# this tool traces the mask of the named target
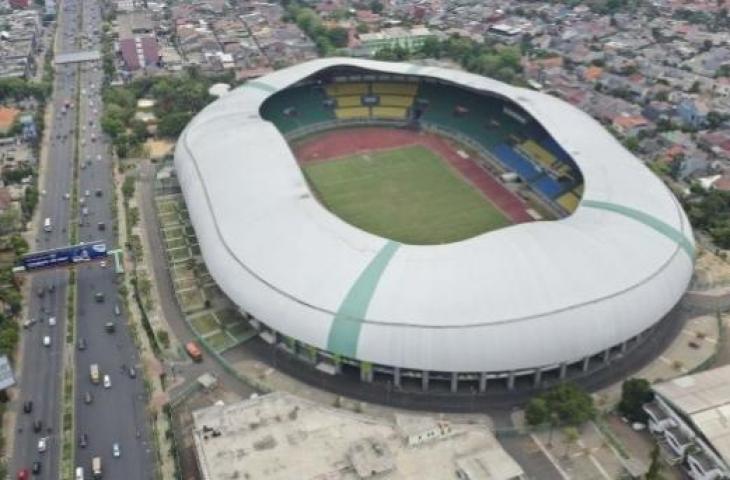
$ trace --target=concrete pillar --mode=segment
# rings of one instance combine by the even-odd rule
[[[480,372],[479,387],[479,392],[484,392],[486,391],[487,383],[487,374],[486,372],[482,372],[481,374]]]
[[[452,393],[456,393],[458,390],[458,373],[456,372],[452,372],[451,375],[451,384],[450,389]]]
[[[562,363],[561,365],[560,363],[560,368],[559,377],[561,380],[566,378],[567,374],[567,363]]]
[[[507,379],[507,386],[508,390],[514,390],[515,376],[514,372],[510,372]]]
[[[400,368],[398,367],[394,367],[393,374],[393,379],[394,385],[397,389],[401,387],[401,381]]]
[[[611,348],[607,349],[603,352],[603,362],[606,364],[608,364],[610,360],[610,349]]]
[[[582,370],[583,372],[587,372],[589,368],[590,362],[590,356],[586,356],[583,360],[582,366]]]
[[[542,374],[542,370],[540,369],[536,369],[534,377],[534,382],[533,386],[536,388],[540,387]]]
[[[423,371],[422,374],[422,390],[424,391],[428,391],[429,385],[429,372],[427,371]]]

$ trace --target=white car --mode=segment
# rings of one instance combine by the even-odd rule
[[[113,457],[118,458],[121,456],[121,453],[119,444],[115,442],[116,443],[113,443],[112,449]]]
[[[105,268],[107,264],[105,260],[102,260],[100,263],[100,267],[103,268]]]
[[[84,195],[87,197],[89,197],[91,194],[90,190],[85,190]]]
[[[103,384],[104,388],[111,388],[111,382],[110,377],[108,374],[103,376]]]
[[[48,325],[51,326],[55,326],[56,324],[56,317],[49,317],[48,320]]]
[[[47,347],[50,347],[51,343],[51,337],[46,335],[46,336],[43,337],[43,345]]]
[[[43,437],[38,440],[38,452],[45,452],[47,448],[47,437]]]
[[[70,198],[70,194],[69,193],[65,193],[63,196],[64,199],[68,200]]]

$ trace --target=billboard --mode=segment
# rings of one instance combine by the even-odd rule
[[[31,253],[24,256],[21,261],[24,268],[27,271],[49,268],[69,266],[80,263],[102,258],[107,256],[107,251],[106,244],[101,241],[97,241],[88,243]]]

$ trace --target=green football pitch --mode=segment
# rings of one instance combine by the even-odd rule
[[[406,244],[437,244],[457,241],[508,225],[510,221],[478,191],[455,172],[435,153],[423,146],[410,146],[386,151],[361,154],[303,166],[304,172],[321,202],[331,211],[347,222],[369,232]]]

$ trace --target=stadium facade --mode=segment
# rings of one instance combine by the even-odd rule
[[[175,166],[206,265],[221,288],[261,330],[262,337],[326,370],[358,369],[364,382],[384,376],[397,387],[406,382],[427,390],[437,384],[452,391],[515,387],[517,381],[538,385],[546,379],[587,374],[638,345],[681,298],[692,276],[695,247],[691,227],[677,199],[664,184],[591,117],[559,99],[473,74],[441,68],[357,59],[331,58],[311,61],[275,72],[238,88],[211,104],[188,125],[175,147]],[[276,93],[299,84],[322,88],[322,78],[340,81],[426,82],[447,85],[498,98],[549,134],[577,166],[582,177],[582,197],[572,213],[558,220],[521,223],[446,245],[404,245],[358,229],[329,212],[315,199],[282,131],[261,116],[261,106]],[[348,72],[344,75],[322,76],[323,72]]]

